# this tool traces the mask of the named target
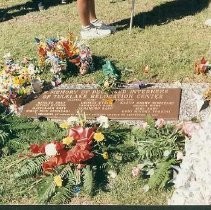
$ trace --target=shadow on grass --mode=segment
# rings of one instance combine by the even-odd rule
[[[144,28],[147,26],[158,25],[166,24],[172,21],[177,19],[181,19],[187,16],[194,15],[200,12],[204,9],[208,7],[210,0],[174,0],[176,1],[167,2],[155,7],[150,11],[140,13],[135,15],[134,18],[133,26]],[[129,18],[116,22],[111,25],[119,25],[119,30],[126,28],[127,28],[130,21],[130,18]]]
[[[32,0],[22,4],[18,4],[14,6],[4,8],[0,8],[0,22],[8,21],[9,20],[15,18],[19,16],[25,15],[30,12],[39,11],[38,3],[42,2],[45,9],[47,9],[50,7],[56,6],[60,4],[61,4],[61,0]],[[69,0],[68,3],[70,3],[74,1],[75,0]]]

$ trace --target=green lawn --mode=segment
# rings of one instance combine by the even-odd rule
[[[181,1],[163,0],[137,0],[136,5],[136,14],[132,34],[129,33],[128,27],[130,15],[130,4],[126,1],[117,1],[111,4],[109,0],[96,0],[96,4],[98,17],[108,23],[112,23],[119,26],[119,30],[113,35],[104,39],[94,40],[88,42],[95,57],[98,62],[106,58],[114,62],[122,71],[122,80],[129,82],[131,81],[144,79],[154,82],[172,82],[178,80],[182,82],[211,82],[209,77],[193,75],[194,62],[204,56],[208,56],[211,38],[211,28],[202,25],[208,16],[208,0],[185,0]],[[42,12],[36,11],[30,11],[29,8],[24,9],[25,0],[1,0],[0,5],[0,15],[4,13],[6,7],[9,11],[5,17],[13,18],[0,22],[0,59],[6,52],[11,52],[18,60],[25,56],[30,57],[36,56],[36,47],[34,41],[34,37],[39,37],[43,39],[54,36],[64,36],[70,31],[78,35],[80,30],[80,23],[77,15],[76,2],[74,1],[66,5],[61,5],[53,6]],[[134,178],[130,175],[133,164],[128,164],[120,173],[114,182],[113,187],[110,192],[100,192],[93,198],[74,198],[71,203],[76,204],[148,204],[167,204],[167,200],[170,196],[171,192],[161,191],[163,192],[153,191],[145,194],[142,188],[144,184]],[[1,158],[0,165],[0,203],[21,204],[31,204],[35,202],[33,195],[33,189],[26,191],[28,184],[31,180],[23,180],[14,188],[13,183],[9,178],[10,174],[15,171],[15,166],[8,169],[4,167],[9,162],[18,159],[17,154]],[[67,81],[73,83],[95,83],[102,74],[101,70],[88,75],[69,78]],[[149,65],[149,73],[144,73],[144,66]],[[16,5],[22,5],[18,9]],[[96,69],[100,70],[100,66]]]
[[[128,26],[130,15],[130,4],[126,1],[117,1],[111,4],[109,0],[98,0],[96,3],[98,17],[109,23],[113,23],[121,28],[113,35],[103,39],[88,41],[94,55],[100,60],[106,58],[115,62],[118,67],[122,70],[123,80],[128,81],[139,79],[144,79],[155,82],[162,82],[175,81],[188,82],[192,81],[197,82],[210,81],[210,78],[193,75],[193,68],[195,60],[207,55],[211,38],[210,32],[211,28],[204,26],[203,23],[208,16],[208,0],[188,0],[178,1],[154,0],[150,1],[144,0],[136,2],[136,13],[134,27],[130,36]],[[74,1],[66,5],[61,5],[53,6],[42,12],[35,11],[23,10],[23,6],[18,9],[12,9],[8,12],[13,18],[7,21],[0,22],[0,58],[7,52],[11,52],[17,58],[21,58],[24,56],[32,57],[36,55],[34,39],[37,36],[44,39],[48,37],[56,36],[60,35],[65,36],[69,30],[79,36],[80,25],[76,8],[76,2]],[[82,77],[69,78],[69,82],[74,82],[91,83],[96,81],[101,72],[96,72]],[[0,8],[10,7],[25,3],[25,0],[12,0],[8,1],[4,0],[0,4]],[[148,74],[144,74],[143,69],[147,65],[151,66]],[[22,15],[25,11],[26,15]]]

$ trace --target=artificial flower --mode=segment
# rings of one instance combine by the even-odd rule
[[[45,146],[45,152],[47,156],[55,156],[57,153],[56,144],[52,143],[48,144]]]
[[[108,117],[105,116],[101,116],[96,119],[96,120],[100,125],[102,128],[108,128],[109,126],[109,121]]]
[[[101,116],[97,118],[96,119],[96,120],[100,125],[102,128],[108,128],[109,126],[109,121],[108,117],[101,115],[103,116]]]
[[[182,151],[178,151],[176,155],[177,156],[177,160],[182,160],[184,156],[183,157],[183,152]]]
[[[68,137],[64,138],[62,142],[64,143],[62,144],[68,145],[72,143],[73,142],[73,138],[71,137]]]
[[[68,129],[69,127],[69,125],[66,121],[62,123],[61,122],[60,127],[64,129]]]
[[[162,128],[165,124],[165,120],[161,118],[159,119],[157,119],[155,123],[155,127],[160,128]]]
[[[109,158],[108,153],[109,152],[104,152],[102,155],[102,157],[106,160]]]
[[[96,132],[98,133],[95,133],[93,138],[98,142],[100,142],[104,140],[105,139],[104,135],[100,132]]]
[[[62,187],[62,181],[63,181],[60,175],[56,175],[58,176],[54,176],[54,182],[57,187]]]
[[[72,116],[67,119],[67,123],[70,125],[78,124],[79,122],[79,118],[75,116]]]

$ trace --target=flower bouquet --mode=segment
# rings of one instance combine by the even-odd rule
[[[5,61],[0,70],[0,101],[4,106],[8,107],[13,111],[17,111],[17,108],[22,105],[23,98],[33,92],[33,88],[31,85],[32,80],[35,78],[35,69],[36,71],[34,64],[30,63],[30,61],[25,58],[21,63],[17,62],[15,62],[10,54],[11,53],[9,53],[4,56]]]
[[[34,144],[30,145],[30,154],[27,155],[27,159],[23,164],[16,176],[16,178],[31,176],[36,176],[39,181],[38,193],[39,197],[38,199],[40,203],[45,203],[52,200],[55,203],[63,203],[67,200],[76,195],[82,191],[92,195],[97,182],[100,182],[99,177],[99,173],[101,178],[101,182],[105,181],[105,178],[108,174],[105,169],[109,155],[109,145],[116,143],[107,138],[105,132],[109,125],[108,118],[104,116],[100,116],[93,123],[88,123],[85,116],[71,117],[65,122],[61,123],[60,127],[67,130],[67,135],[60,141],[56,140],[46,143],[38,145],[39,144]]]
[[[67,38],[62,37],[57,39],[56,38],[52,38],[48,39],[45,43],[40,40],[41,39],[36,38],[38,49],[39,62],[41,66],[49,65],[50,66],[50,70],[54,75],[58,75],[62,72],[67,70],[68,63],[70,63],[74,65],[79,69],[79,73],[82,75],[86,74],[89,71],[93,69],[93,64],[91,52],[88,46],[87,45],[78,43],[73,35],[70,32]]]

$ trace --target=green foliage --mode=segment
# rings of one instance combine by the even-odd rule
[[[94,175],[94,173],[92,167],[89,165],[88,164],[85,168],[84,167],[82,172],[83,174],[83,186],[85,193],[91,196],[93,195],[95,186]]]
[[[172,159],[168,160],[165,159],[156,165],[156,166],[153,173],[150,177],[148,181],[148,185],[150,189],[161,189],[167,186],[168,182],[171,178],[171,171],[170,171],[172,164],[176,163],[174,162],[176,161]]]
[[[71,168],[69,166],[67,170],[66,168],[65,175],[64,172],[59,175],[63,178],[63,186],[59,188],[56,189],[56,193],[55,194],[51,199],[52,202],[56,204],[59,204],[64,203],[70,200],[71,196],[72,198],[74,193],[73,190],[73,189],[76,183],[75,177],[73,172]]]
[[[37,175],[41,173],[42,169],[42,164],[46,159],[44,155],[39,155],[41,156],[31,158],[27,160],[22,163],[21,163],[20,167],[20,171],[15,174],[15,177],[18,178],[23,178]]]
[[[144,129],[140,129],[134,128],[132,131],[132,139],[135,143],[138,151],[140,160],[145,160],[145,159],[154,161],[163,157],[165,151],[169,151],[170,155],[174,157],[176,151],[180,150],[180,148],[184,148],[184,136],[180,136],[182,135],[171,125],[165,125],[165,126],[161,128],[157,128],[154,126],[149,126],[148,128]]]
[[[53,181],[53,177],[51,176],[49,176],[42,179],[42,183],[41,181],[38,188],[37,187],[38,191],[38,203],[42,204],[48,202],[52,196],[53,196],[56,191],[56,187]]]
[[[131,138],[136,146],[135,150],[136,149],[138,153],[139,162],[145,166],[142,170],[142,177],[148,179],[147,184],[150,189],[158,189],[170,186],[168,183],[172,178],[172,172],[171,165],[179,163],[176,159],[176,155],[177,151],[184,151],[184,141],[185,137],[180,133],[176,130],[174,126],[169,124],[166,124],[161,127],[156,127],[155,121],[150,118],[147,119],[148,124],[147,128],[143,129],[136,127],[133,128],[131,134]]]
[[[60,139],[65,136],[66,132],[66,131],[60,128],[58,124],[52,121],[43,121],[43,122],[24,117],[15,116],[10,114],[9,114],[4,113],[0,114],[0,148],[2,148],[3,154],[8,155],[21,149],[26,149],[29,145],[30,144],[36,143],[40,143],[43,141],[47,142],[52,140],[53,139]]]

